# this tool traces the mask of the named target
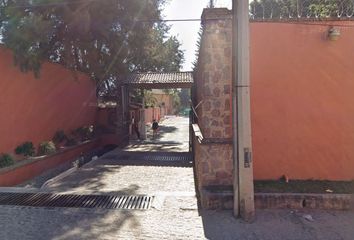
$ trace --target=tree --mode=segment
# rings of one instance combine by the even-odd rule
[[[283,18],[297,18],[301,17],[305,18],[309,17],[314,18],[318,18],[337,17],[349,12],[352,14],[353,10],[353,4],[351,0],[255,0],[250,3],[250,16],[257,19],[262,18],[268,19]]]
[[[183,88],[178,94],[180,99],[181,106],[182,108],[186,108],[190,107],[191,95],[190,89]]]
[[[90,77],[98,82],[106,81],[104,85],[108,88],[117,85],[113,82],[121,75],[131,72],[156,71],[162,71],[166,69],[179,69],[183,60],[183,53],[180,49],[180,44],[175,37],[166,38],[169,28],[165,23],[157,23],[161,18],[161,10],[165,0],[89,0],[85,1],[77,0],[23,0],[19,1],[11,0],[1,0],[0,5],[0,33],[4,44],[14,52],[15,64],[19,66],[22,71],[33,71],[38,77],[42,62],[49,61],[59,63],[70,69],[87,73]]]

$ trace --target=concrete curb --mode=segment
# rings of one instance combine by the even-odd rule
[[[78,167],[73,167],[69,169],[54,177],[48,180],[42,185],[40,189],[45,189],[49,187],[50,187],[50,185],[60,180],[61,180],[66,177],[78,170]]]
[[[312,209],[335,210],[354,210],[354,194],[318,194],[286,193],[255,193],[254,197],[255,201],[255,207],[258,209]],[[201,203],[203,208],[208,209],[233,209],[233,194],[231,191],[215,192],[203,189],[201,196]]]
[[[33,188],[17,187],[0,187],[0,193],[32,193],[47,192],[42,190],[41,189],[35,188]]]
[[[339,210],[353,210],[353,196],[350,194],[310,194],[288,193],[284,194],[274,193],[256,193],[255,196],[255,203],[256,207],[260,209],[275,208],[284,208],[301,209],[305,208],[310,209]]]
[[[42,185],[40,189],[45,189],[49,187],[50,187],[50,185],[56,182],[61,180],[66,177],[72,174],[81,168],[85,166],[89,166],[90,163],[99,159],[97,156],[93,156],[90,161],[80,166],[81,167],[77,166],[73,167],[67,170],[52,178],[48,180]]]

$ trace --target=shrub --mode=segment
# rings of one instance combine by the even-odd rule
[[[14,163],[14,161],[12,157],[8,154],[2,154],[0,157],[0,168],[2,168],[13,165]]]
[[[73,136],[74,136],[81,141],[85,141],[93,138],[93,126],[83,126],[85,127],[80,127],[72,131]]]
[[[54,135],[52,139],[52,140],[55,144],[59,144],[62,143],[66,140],[67,140],[67,136],[65,134],[63,130],[58,130]]]
[[[52,142],[54,141],[47,141],[40,143],[38,150],[38,154],[41,155],[47,155],[52,154],[56,152],[56,148],[54,143]]]
[[[35,154],[35,149],[32,142],[27,141],[20,145],[15,149],[15,153],[17,154],[21,154],[25,156],[34,156]]]

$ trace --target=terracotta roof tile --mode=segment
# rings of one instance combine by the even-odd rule
[[[172,73],[149,73],[131,74],[126,77],[123,81],[125,84],[138,84],[136,85],[143,84],[192,84],[193,82],[193,73],[191,72],[174,72]]]

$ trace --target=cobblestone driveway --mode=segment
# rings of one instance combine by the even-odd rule
[[[209,239],[216,240],[220,239],[259,240],[353,240],[354,212],[337,212],[307,211],[306,214],[311,214],[315,222],[309,222],[301,217],[301,213],[293,213],[289,210],[267,210],[257,211],[257,221],[252,224],[245,223],[232,217],[230,211],[202,211],[200,216],[190,203],[191,198],[166,197],[164,209],[160,210],[139,211],[66,209],[27,208],[0,206],[0,239],[9,240],[46,240],[50,239],[61,240],[85,240],[148,239]]]

